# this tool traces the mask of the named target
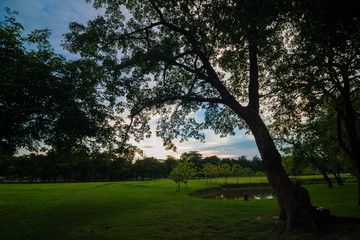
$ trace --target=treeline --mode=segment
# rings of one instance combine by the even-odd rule
[[[46,154],[34,154],[19,156],[1,156],[0,161],[0,182],[67,182],[100,181],[148,180],[163,178],[167,178],[180,161],[185,161],[190,163],[199,170],[198,177],[206,177],[202,170],[205,165],[211,164],[216,167],[226,163],[230,166],[238,164],[255,172],[263,171],[261,161],[259,157],[254,157],[251,161],[244,156],[234,159],[225,158],[221,160],[218,156],[203,157],[199,152],[191,152],[183,153],[179,159],[169,156],[165,159],[159,159],[152,157],[145,157],[141,159],[128,158],[119,156],[115,153],[101,152],[90,153],[80,152],[69,154],[58,153],[54,151],[51,151]]]

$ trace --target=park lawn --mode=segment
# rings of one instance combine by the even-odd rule
[[[181,193],[175,193],[175,183],[169,180],[156,180],[152,181],[77,183],[31,184],[0,184],[0,240],[61,239],[317,239],[323,239],[321,234],[310,233],[302,234],[292,231],[288,231],[276,220],[279,210],[276,199],[252,200],[248,201],[230,200],[218,200],[202,199],[190,196],[194,191],[205,188],[206,180],[190,180],[187,189],[182,188]],[[334,215],[360,217],[360,207],[357,203],[357,188],[355,183],[347,183],[343,186],[334,185],[332,189],[323,184],[304,185],[309,191],[312,201],[320,206],[329,208]],[[265,177],[253,177],[250,182],[266,182]],[[207,187],[214,187],[224,183],[224,179],[218,179],[217,184],[207,185]],[[248,183],[249,178],[241,178],[239,183]],[[228,179],[228,183],[235,183],[237,179]]]

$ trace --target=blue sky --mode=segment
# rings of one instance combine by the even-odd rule
[[[78,57],[63,50],[61,46],[61,42],[63,38],[63,34],[70,31],[68,29],[69,23],[74,21],[84,23],[94,18],[102,12],[91,7],[91,4],[86,3],[85,0],[0,0],[0,9],[1,13],[0,18],[2,20],[5,12],[3,8],[7,7],[20,13],[17,19],[24,27],[26,32],[31,32],[31,30],[48,28],[52,30],[52,34],[50,38],[51,43],[56,52],[61,54],[68,58],[73,59]],[[176,144],[178,148],[178,152],[166,151],[162,145],[161,139],[157,138],[154,133],[152,137],[137,144],[144,152],[148,157],[152,156],[160,158],[164,158],[168,155],[172,155],[178,158],[183,152],[194,151],[198,151],[204,156],[216,155],[223,158],[227,157],[236,158],[245,155],[251,158],[255,155],[259,155],[254,139],[252,135],[245,135],[245,131],[241,130],[237,131],[235,136],[230,136],[225,138],[221,138],[215,135],[210,130],[206,132],[206,139],[204,144],[196,140],[190,140],[186,142]],[[152,124],[152,129],[155,129],[154,124]]]

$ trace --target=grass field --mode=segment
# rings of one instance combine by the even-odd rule
[[[276,199],[252,200],[248,201],[230,200],[218,200],[202,199],[189,196],[194,191],[205,188],[205,180],[194,180],[190,181],[187,189],[182,189],[181,193],[175,193],[175,184],[169,180],[158,180],[154,181],[83,183],[29,184],[0,184],[0,240],[83,239],[254,239],[325,239],[336,239],[352,230],[354,226],[338,231],[336,236],[332,236],[328,233],[312,233],[302,234],[292,231],[287,231],[276,219],[279,210]],[[313,184],[304,186],[309,190],[312,201],[319,205],[330,209],[332,214],[340,216],[360,217],[360,207],[357,203],[357,192],[355,183],[347,183],[343,186],[336,185],[331,189],[324,184]],[[251,178],[251,182],[266,182],[264,177]],[[241,183],[248,183],[248,178],[241,178]],[[346,239],[357,239],[352,235],[348,235]],[[225,180],[219,179],[217,184],[223,184]],[[236,179],[229,179],[229,183],[235,183]],[[206,187],[216,187],[216,183]]]

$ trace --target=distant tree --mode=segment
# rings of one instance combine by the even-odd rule
[[[234,159],[227,158],[223,158],[221,161],[221,163],[226,163],[230,165],[231,167],[234,163]]]
[[[94,179],[99,180],[105,181],[109,176],[109,174],[112,169],[110,166],[111,162],[114,161],[115,156],[114,155],[109,153],[110,152],[105,152],[93,151],[90,156],[92,161],[91,161],[94,166],[95,171],[94,174]]]
[[[212,183],[212,179],[217,177],[218,175],[218,167],[215,165],[211,163],[206,163],[203,168],[203,172],[204,176],[207,178],[206,185],[208,182],[209,177],[210,179],[210,184]]]
[[[232,172],[234,175],[235,177],[236,175],[237,183],[238,185],[238,179],[240,175],[241,177],[244,172],[244,169],[242,165],[238,164],[234,164],[232,167]]]
[[[205,157],[204,160],[203,160],[205,164],[210,163],[214,165],[219,165],[221,161],[219,157],[218,159],[218,157],[214,155],[214,156]]]
[[[106,154],[104,159],[104,163],[108,162],[107,166],[109,167],[107,169],[110,180],[126,180],[134,176],[141,176],[144,180],[145,176],[143,173],[144,169],[142,168],[140,169],[139,165],[132,165],[131,160],[128,159],[121,156],[113,156],[110,154]]]
[[[173,180],[177,185],[176,192],[180,191],[180,183],[183,182],[187,189],[188,180],[196,176],[197,171],[196,168],[192,162],[190,162],[182,161],[178,163],[178,166],[173,169],[169,176],[169,178]]]
[[[180,160],[188,161],[194,163],[195,166],[200,167],[201,167],[202,161],[202,154],[201,154],[197,151],[192,151],[188,152],[181,153]]]
[[[224,177],[225,179],[225,184],[227,184],[227,179],[230,175],[231,177],[232,171],[230,170],[232,170],[230,165],[226,163],[222,163],[219,167],[219,169],[220,175]]]
[[[244,168],[243,171],[246,175],[246,177],[247,175],[249,179],[249,183],[251,183],[251,177],[255,175],[255,172],[250,168]]]
[[[156,158],[152,157],[146,157],[143,159],[136,160],[136,161],[134,164],[134,170],[135,174],[137,177],[141,177],[142,180],[149,179],[155,179],[158,177],[159,169],[159,162]]]
[[[164,160],[164,164],[166,169],[166,176],[168,176],[173,169],[174,168],[178,165],[178,160],[172,156],[168,155],[165,161]]]
[[[238,158],[237,163],[243,166],[244,167],[248,167],[250,168],[252,164],[251,163],[244,154],[243,156],[242,154],[242,156]]]

